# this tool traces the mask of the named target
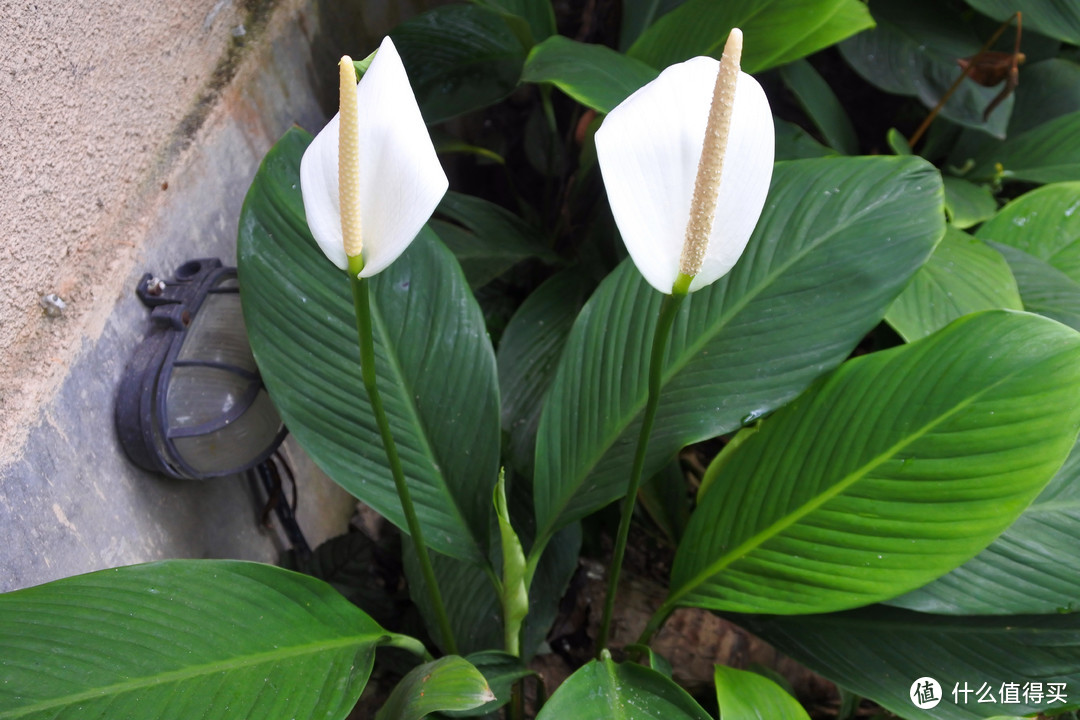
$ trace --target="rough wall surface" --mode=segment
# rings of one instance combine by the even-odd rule
[[[345,29],[353,54],[373,48],[379,36],[423,3],[367,0],[186,0],[177,4],[144,0],[98,0],[92,3],[45,3],[16,0],[0,19],[0,233],[0,501],[0,527],[4,527],[5,549],[0,554],[0,592],[96,568],[171,557],[236,557],[273,561],[281,540],[255,523],[257,495],[241,477],[205,483],[173,483],[134,469],[120,451],[112,424],[113,398],[126,362],[147,328],[147,313],[132,293],[144,270],[167,276],[187,258],[214,256],[233,264],[237,218],[244,194],[265,151],[294,122],[316,131],[325,119],[314,83],[322,72],[333,74],[333,46]],[[349,499],[294,454],[315,479],[301,490],[309,539],[315,542],[341,531],[351,510]],[[56,292],[67,304],[62,316],[45,315],[38,298]]]

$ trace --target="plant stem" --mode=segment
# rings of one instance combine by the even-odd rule
[[[648,397],[643,417],[627,492],[623,502],[611,569],[609,577],[602,622],[598,639],[598,653],[606,649],[621,570],[637,494],[641,484],[648,443],[657,410],[661,388],[661,376],[671,329],[678,310],[685,295],[685,291],[664,296],[653,337],[648,380]]]
[[[390,466],[396,489],[419,562],[425,585],[434,609],[446,651],[450,654],[457,654],[457,646],[424,539],[420,523],[415,511],[388,421],[376,383],[374,340],[367,278],[358,278],[350,260],[349,274],[352,290],[356,317],[363,383],[370,399]]]
[[[653,636],[664,624],[675,608],[665,603],[652,615],[642,633],[637,641],[638,645],[649,645]]]

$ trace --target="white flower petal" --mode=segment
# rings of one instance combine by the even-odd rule
[[[307,223],[312,235],[326,256],[342,270],[348,268],[342,237],[339,196],[338,159],[338,129],[339,119],[337,114],[313,140],[303,155],[300,170],[301,187]]]
[[[406,249],[429,218],[448,187],[448,181],[440,164],[399,56],[390,38],[385,38],[358,87],[360,166],[360,207],[364,266],[361,276],[369,277],[384,269]],[[338,118],[336,114],[309,146],[301,162],[301,185],[309,228],[325,255],[341,269],[348,267],[341,234],[338,170]]]
[[[610,113],[596,135],[597,152],[611,208],[629,254],[646,280],[659,291],[670,295],[677,275],[719,62],[712,58],[698,57],[665,69],[656,79],[630,96]],[[760,214],[771,177],[773,161],[773,123],[767,100],[757,81],[744,73],[740,73],[712,236],[702,270],[690,288],[699,289],[726,273],[741,254]]]
[[[358,88],[359,120],[361,210],[364,268],[361,276],[368,277],[384,269],[404,251],[427,221],[448,188],[448,180],[440,164],[399,56],[390,38],[385,38]]]

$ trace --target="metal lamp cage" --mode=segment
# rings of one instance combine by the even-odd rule
[[[180,266],[172,279],[164,282],[146,273],[135,290],[144,304],[151,308],[152,329],[126,368],[117,400],[115,418],[120,441],[130,459],[140,467],[176,478],[203,479],[242,472],[270,458],[287,432],[264,387],[249,346],[241,312],[236,269],[216,259],[195,259]]]

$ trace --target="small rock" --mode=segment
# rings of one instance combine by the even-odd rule
[[[59,317],[63,315],[66,309],[67,303],[61,299],[59,295],[55,293],[51,293],[40,296],[39,303],[47,317]]]

